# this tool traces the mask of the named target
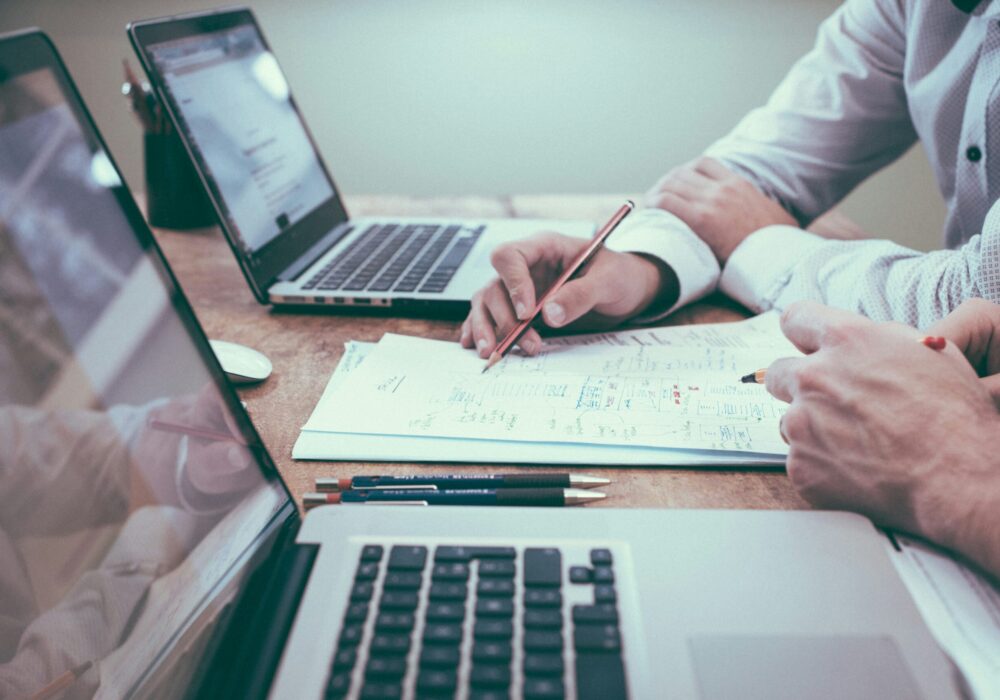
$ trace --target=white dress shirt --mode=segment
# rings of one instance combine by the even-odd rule
[[[879,319],[893,319],[922,326],[942,317],[968,297],[1000,299],[1000,163],[1000,4],[988,0],[968,15],[945,0],[849,0],[821,25],[815,47],[793,67],[766,105],[748,114],[732,132],[706,151],[780,203],[804,226],[836,204],[864,179],[903,154],[919,137],[948,208],[944,237],[945,250],[924,254],[885,240],[841,241],[824,239],[793,226],[772,226],[754,233],[738,246],[722,271],[703,254],[708,248],[677,218],[660,211],[642,213],[614,236],[613,249],[650,254],[672,265],[681,282],[681,305],[717,287],[754,311],[781,308],[798,299],[815,299]],[[906,208],[906,200],[885,205]]]

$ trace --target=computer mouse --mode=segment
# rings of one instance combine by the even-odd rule
[[[269,377],[273,368],[269,359],[262,353],[246,346],[226,341],[210,340],[210,344],[228,379],[235,384],[251,384],[263,381]]]

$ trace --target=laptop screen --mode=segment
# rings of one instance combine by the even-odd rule
[[[218,610],[221,589],[231,587],[264,533],[286,511],[289,500],[247,418],[215,365],[206,361],[207,344],[182,297],[151,246],[136,209],[46,40],[36,33],[0,41],[0,697],[30,697],[70,678],[61,698],[121,697],[135,693],[175,698],[190,680],[193,641]]]

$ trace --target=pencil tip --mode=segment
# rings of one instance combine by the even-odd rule
[[[751,373],[741,377],[740,380],[741,383],[756,383],[756,379],[755,374],[757,373]]]
[[[485,373],[501,359],[501,355],[494,351],[488,358],[486,366],[483,368],[482,373]]]

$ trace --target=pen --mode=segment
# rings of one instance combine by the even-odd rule
[[[70,686],[93,665],[90,660],[69,670],[58,676],[45,686],[30,696],[30,700],[45,700],[54,696]]]
[[[316,487],[319,492],[329,492],[344,491],[351,489],[384,489],[388,488],[407,489],[457,489],[461,490],[475,488],[593,488],[610,484],[610,479],[585,475],[558,473],[539,473],[535,474],[456,475],[355,476],[350,478],[316,478]]]
[[[434,505],[523,506],[552,506],[556,507],[579,505],[604,499],[604,493],[572,488],[503,489],[469,489],[448,491],[401,489],[371,489],[351,490],[334,493],[308,493],[303,496],[303,503],[307,508],[327,504],[353,504],[388,503]]]
[[[589,245],[583,249],[537,302],[530,316],[517,324],[500,343],[489,357],[483,373],[502,359],[532,324],[541,312],[546,302],[568,281],[580,272],[583,268],[600,249],[611,234],[625,217],[634,210],[635,204],[629,199],[616,212],[602,228],[596,234]]]
[[[228,433],[173,423],[157,419],[150,419],[148,422],[149,427],[160,431],[218,441],[231,441],[245,446],[247,443],[241,438]]]

